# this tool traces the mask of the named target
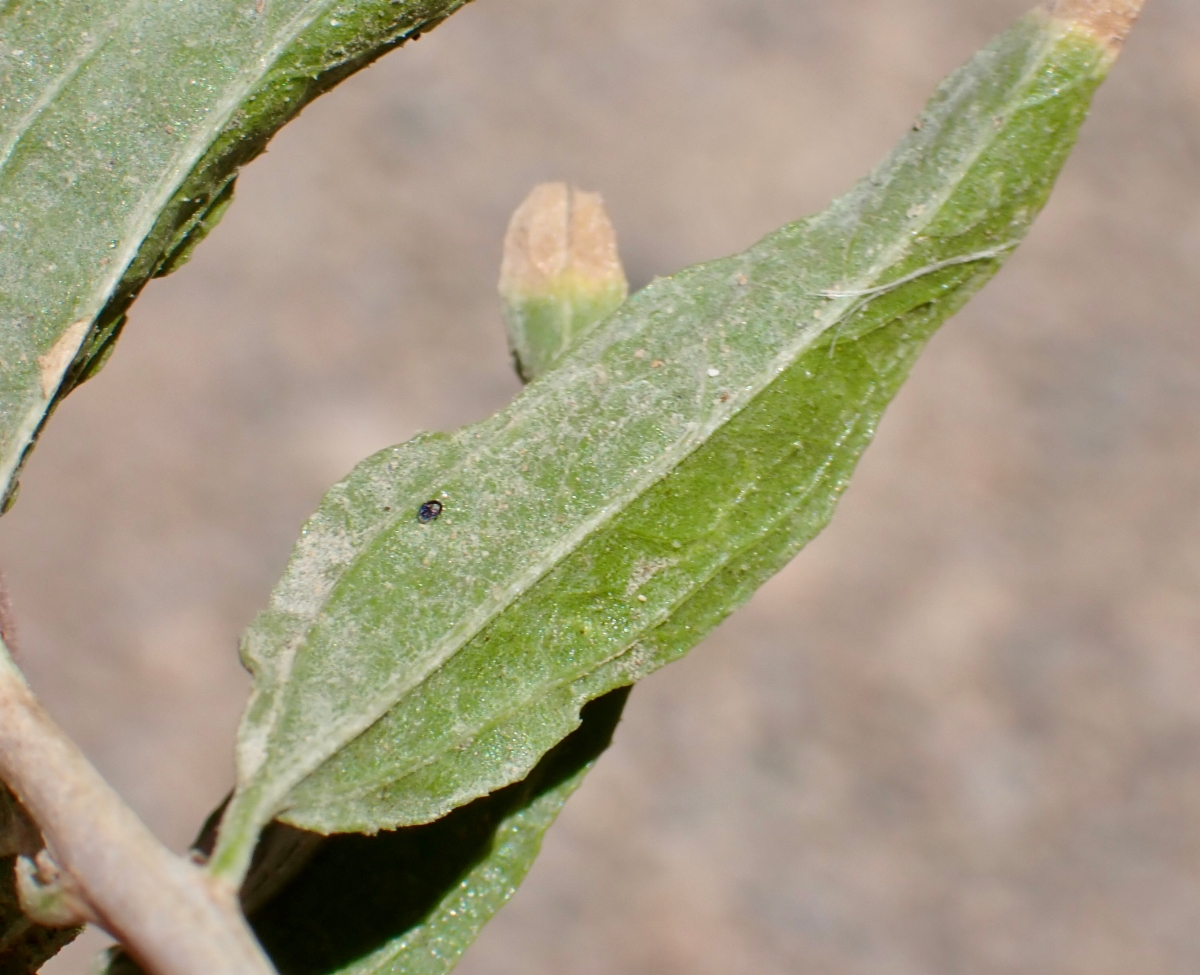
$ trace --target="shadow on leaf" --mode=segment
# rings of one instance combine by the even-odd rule
[[[281,975],[332,975],[397,942],[395,970],[424,973],[450,970],[460,953],[521,881],[558,806],[525,824],[521,816],[558,789],[563,800],[590,764],[608,747],[631,688],[625,686],[587,704],[581,712],[581,726],[549,752],[524,780],[476,800],[432,823],[369,835],[347,834],[323,837],[275,822],[265,831],[243,893],[251,923]],[[459,895],[472,872],[492,859],[505,860],[487,873],[491,889],[472,889],[469,893],[474,909],[469,912],[446,911],[443,905]],[[501,830],[526,832],[520,856],[499,850]],[[108,964],[107,975],[135,975],[139,969],[121,952]],[[224,804],[209,820],[196,843],[197,850],[208,849]],[[414,947],[410,965],[407,946],[423,941],[437,940],[436,950]],[[422,927],[437,927],[422,939]]]

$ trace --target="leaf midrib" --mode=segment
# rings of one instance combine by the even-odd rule
[[[866,393],[854,407],[855,420],[834,443],[824,462],[816,469],[803,489],[796,492],[794,504],[774,509],[779,513],[766,521],[754,536],[741,545],[715,560],[705,573],[696,577],[696,583],[646,621],[634,637],[614,652],[583,667],[567,676],[537,686],[536,691],[521,699],[475,730],[446,743],[428,757],[402,768],[389,781],[400,781],[437,762],[445,754],[518,716],[534,702],[543,700],[559,689],[584,678],[628,654],[645,634],[665,623],[687,602],[708,585],[727,566],[752,548],[794,514],[809,498],[834,460],[834,453],[855,433],[861,421],[863,405],[872,398],[877,384],[871,382],[866,388]],[[377,791],[378,783],[364,784],[360,787],[340,790],[343,797],[357,797]],[[520,598],[532,590],[531,586],[499,612],[472,637],[481,633],[508,608],[517,603]],[[426,675],[426,681],[450,661],[452,654]],[[386,712],[359,734],[365,734],[371,727],[385,716]],[[777,467],[785,461],[781,457],[771,467]],[[877,326],[885,327],[890,321]]]
[[[546,556],[493,598],[481,600],[475,609],[448,630],[414,671],[379,694],[375,704],[330,725],[329,740],[337,743],[330,748],[281,754],[275,731],[288,702],[287,682],[297,657],[322,619],[319,612],[288,649],[286,665],[277,672],[285,687],[270,707],[269,726],[261,733],[272,775],[257,782],[256,805],[264,823],[281,808],[288,792],[388,714],[398,701],[442,667],[464,646],[587,539],[669,473],[764,391],[794,360],[832,328],[838,326],[863,306],[862,298],[830,298],[820,317],[802,322],[799,337],[784,347],[758,375],[762,377],[731,399],[725,411],[716,411],[661,455],[663,459],[646,466],[644,476],[628,482],[629,487],[549,548]],[[881,278],[911,255],[924,229],[932,226],[982,156],[994,145],[1004,126],[997,126],[995,133],[979,141],[970,154],[962,157],[954,174],[920,215],[909,218],[895,244],[881,251],[869,270],[841,288],[849,292],[864,292],[880,284]],[[1011,88],[1028,88],[1046,61],[1046,53],[1058,40],[1047,30],[1036,50],[1030,50],[1024,69]],[[371,544],[355,560],[342,566],[338,581],[328,590],[327,603],[339,592],[351,568],[361,562],[397,522],[399,515],[380,525]],[[547,377],[531,386],[516,403],[556,376],[565,376],[572,361],[579,362],[586,349],[574,352]],[[442,474],[463,470],[468,458],[456,459]],[[845,214],[835,207],[814,219],[834,219]],[[495,419],[511,425],[515,404]],[[1025,106],[1019,103],[1004,111],[1006,121]],[[752,262],[757,247],[739,257]],[[486,429],[491,420],[477,427],[458,432]]]
[[[519,576],[495,598],[482,601],[475,610],[453,626],[407,682],[401,681],[380,696],[381,705],[347,719],[340,729],[336,723],[330,731],[340,742],[335,748],[317,759],[295,757],[290,769],[275,759],[277,791],[281,797],[335,754],[382,719],[398,701],[447,663],[461,648],[524,595],[575,550],[708,442],[712,435],[748,406],[807,349],[862,308],[864,303],[860,297],[829,298],[831,313],[802,324],[800,337],[777,354],[755,384],[730,399],[730,409],[714,412],[707,422],[695,423],[692,431],[665,451],[658,462],[646,466],[644,476],[628,482],[628,488],[548,549],[545,557]],[[911,251],[918,234],[914,233],[883,255],[871,270],[854,281],[849,291],[867,290]],[[402,516],[398,515],[379,526],[373,542],[352,562],[345,565],[337,582],[330,589],[325,599],[332,602],[352,567],[367,558]],[[289,654],[288,666],[279,670],[285,683],[296,657],[320,622],[320,613],[311,622]],[[952,186],[956,189],[992,141],[988,142],[964,164]],[[931,217],[918,226],[928,227],[954,191],[949,189],[931,210]],[[283,710],[287,695],[281,694],[273,711],[272,728]],[[462,470],[469,458],[465,456],[448,468],[446,474]]]
[[[131,8],[142,6],[146,0],[130,0],[120,12],[109,17],[106,23],[109,29],[102,31],[75,51],[75,58],[55,78],[32,103],[14,127],[13,137],[0,150],[0,175],[5,170],[16,148],[20,145],[31,126],[62,89],[108,42],[122,18]]]

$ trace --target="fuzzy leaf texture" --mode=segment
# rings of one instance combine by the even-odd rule
[[[51,410],[71,388],[101,368],[120,330],[127,307],[150,277],[179,267],[229,204],[237,170],[262,150],[270,136],[312,99],[394,46],[433,27],[467,0],[108,0],[11,0],[0,5],[0,495],[10,500],[20,466]]]
[[[274,822],[260,838],[249,873],[240,890],[241,905],[281,975],[315,975],[332,972],[357,975],[401,970],[409,975],[434,975],[448,971],[490,918],[514,893],[537,856],[545,832],[610,740],[631,688],[623,687],[585,705],[580,727],[552,749],[522,781],[476,800],[429,824],[368,836],[323,837]],[[579,264],[580,240],[594,254],[597,237],[603,244],[605,278],[625,282],[614,233],[599,197],[557,183],[537,186],[514,214],[505,246],[505,263],[510,267],[535,261],[558,268]],[[558,273],[541,282],[525,280],[522,298],[551,297],[567,314],[548,315],[534,335],[523,327],[522,308],[513,308],[511,275],[501,274],[500,288],[518,375],[536,376],[616,306],[596,302],[595,274],[564,281]],[[223,804],[209,818],[193,847],[204,857],[210,856],[216,829],[227,805]],[[138,975],[142,969],[120,948],[111,952],[105,975]],[[561,232],[574,210],[584,209],[583,234]],[[549,228],[549,233],[523,233],[531,222]],[[572,198],[583,201],[584,208],[571,208]]]
[[[584,706],[582,726],[553,748],[523,780],[461,807],[435,822],[370,836],[351,834],[328,838],[296,880],[266,906],[250,915],[252,924],[282,975],[383,975],[440,975],[450,970],[487,921],[511,897],[539,852],[543,834],[609,741],[629,689],[624,687]]]
[[[255,931],[281,975],[442,975],[451,970],[486,922],[511,897],[536,858],[544,833],[610,740],[630,688],[621,688],[583,707],[581,727],[552,749],[522,781],[476,800],[432,823],[369,836],[351,834],[321,838],[275,823],[266,832],[243,890],[243,903]],[[105,969],[106,975],[140,975],[142,969],[118,948]],[[288,864],[298,856],[304,864],[283,885],[271,883],[272,865]]]
[[[680,657],[824,527],[882,413],[930,334],[998,269],[1042,206],[1115,52],[1074,23],[1038,12],[1002,35],[941,86],[911,131],[875,172],[821,215],[787,226],[741,255],[686,270],[641,290],[496,417],[449,435],[427,435],[369,458],[331,492],[305,527],[283,579],[244,639],[243,656],[256,681],[237,744],[239,779],[211,865],[220,876],[242,877],[259,832],[272,817],[315,832],[370,832],[427,822],[521,778],[578,723],[582,704]],[[417,511],[436,499],[441,516],[422,522]]]

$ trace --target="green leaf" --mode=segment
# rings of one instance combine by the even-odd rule
[[[386,968],[427,975],[448,971],[484,925],[511,896],[536,858],[545,831],[610,741],[630,690],[625,686],[583,707],[580,727],[550,751],[522,781],[457,809],[433,824],[391,832],[333,839],[273,822],[258,840],[249,872],[240,890],[241,904],[276,965],[284,973],[376,972]],[[559,310],[541,323],[531,357],[513,356],[519,374],[535,375],[603,317],[596,297],[618,280],[624,298],[624,277],[612,228],[598,195],[568,189],[564,184],[542,184],[516,210],[506,242],[500,293],[507,298],[506,314],[524,314],[512,305],[550,297]],[[515,301],[505,284],[513,281],[512,267],[536,263],[559,265],[547,281],[526,275]],[[210,815],[192,849],[209,856],[229,798]],[[106,975],[138,975],[142,970],[119,946],[109,953]],[[579,262],[581,232],[602,255],[603,261]],[[548,218],[549,232],[527,233],[531,218]],[[582,198],[585,220],[568,204]],[[569,233],[559,233],[563,223],[576,223]],[[583,262],[584,275],[568,273]]]
[[[447,972],[493,914],[511,897],[538,853],[544,833],[612,738],[630,689],[625,686],[587,704],[580,714],[581,726],[549,752],[522,781],[458,809],[432,824],[391,832],[334,839],[273,822],[258,840],[250,870],[240,892],[242,906],[277,967],[284,973],[373,972],[398,968],[417,975]],[[511,296],[512,266],[548,262],[560,272],[582,263],[584,275],[555,273],[547,280],[526,276],[516,301],[507,300],[506,314],[524,314],[512,305],[549,297],[560,311],[542,321],[531,356],[514,355],[514,365],[532,378],[602,318],[596,298],[618,280],[622,299],[625,281],[611,224],[598,195],[569,189],[563,184],[544,184],[537,187],[515,212],[506,243],[500,294]],[[209,856],[229,798],[210,815],[192,849]],[[106,975],[138,975],[142,970],[119,946],[109,953]],[[604,261],[579,261],[579,237],[591,238],[590,252],[600,251]],[[549,217],[549,233],[527,233],[531,218]],[[569,216],[576,216],[571,232],[557,233]],[[568,203],[583,199],[584,219]]]
[[[409,975],[439,975],[450,970],[487,921],[514,893],[540,850],[542,836],[610,740],[629,691],[626,687],[591,703],[584,710],[581,727],[552,749],[524,780],[464,806],[433,823],[370,836],[347,835],[330,838],[296,880],[265,908],[250,916],[256,931],[282,975],[368,975],[397,971]]]
[[[997,270],[1042,206],[1113,55],[1090,33],[1037,13],[992,43],[939,89],[913,129],[877,171],[819,216],[785,227],[745,253],[656,281],[632,298],[498,416],[452,435],[428,435],[373,456],[334,488],[306,527],[269,607],[248,630],[242,649],[256,686],[238,738],[239,781],[212,862],[218,875],[241,877],[261,827],[274,817],[317,832],[369,832],[428,821],[520,778],[576,725],[581,705],[682,655],[823,527],[883,412],[930,334]],[[422,522],[416,512],[429,499],[443,505],[439,519]]]
[[[243,901],[255,930],[282,975],[369,975],[399,971],[409,975],[441,975],[451,969],[491,916],[512,896],[537,856],[544,833],[610,741],[630,689],[624,687],[584,706],[580,727],[550,751],[524,780],[459,808],[434,823],[366,836],[316,837],[276,822],[264,835],[243,891]],[[109,975],[137,975],[141,969],[118,948],[105,971]],[[287,882],[276,884],[271,877],[280,862],[292,864]]]
[[[33,857],[43,846],[41,835],[20,804],[8,789],[0,784],[0,975],[31,975],[83,930],[79,927],[53,928],[35,923],[22,912],[17,893],[14,869],[18,856]]]
[[[391,48],[432,28],[467,0],[189,0],[173,3],[128,0],[90,4],[75,0],[14,0],[0,5],[0,496],[11,497],[17,472],[49,412],[74,385],[95,373],[111,350],[127,307],[149,278],[179,266],[228,205],[237,170],[261,151],[271,135],[312,99]]]

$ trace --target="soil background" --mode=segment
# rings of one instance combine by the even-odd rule
[[[1151,0],[1040,223],[997,280],[937,337],[885,419],[830,529],[698,649],[636,688],[614,746],[562,815],[527,883],[465,958],[462,975],[1191,975],[1200,969],[1200,65],[1200,6],[1193,0]],[[737,251],[849,188],[905,130],[938,80],[1024,11],[1024,0],[479,0],[418,43],[387,57],[305,111],[240,178],[237,203],[187,267],[147,289],[109,366],[60,409],[27,469],[18,506],[0,522],[0,557],[15,603],[23,665],[44,703],[159,834],[180,850],[232,783],[231,746],[248,683],[235,657],[238,634],[265,602],[301,524],[327,488],[373,449],[489,416],[517,393],[493,290],[507,216],[535,182],[563,179],[605,195],[634,288],[689,264]],[[101,936],[91,935],[50,964],[55,975],[85,972]]]

